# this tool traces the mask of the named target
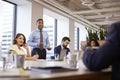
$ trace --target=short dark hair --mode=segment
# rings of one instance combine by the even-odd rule
[[[66,40],[70,41],[70,38],[68,37],[63,37],[62,41],[66,41]]]
[[[43,21],[43,19],[37,19],[36,23],[40,21]]]

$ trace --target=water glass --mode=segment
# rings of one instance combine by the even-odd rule
[[[9,69],[14,67],[14,62],[15,62],[14,58],[14,54],[8,54],[8,56],[6,62],[6,67]]]
[[[59,60],[59,54],[57,53],[53,56],[55,56],[55,60]]]
[[[2,53],[1,56],[1,57],[3,60],[3,70],[7,70],[8,69],[13,68],[13,64],[14,60],[13,59],[13,55],[12,57],[13,54],[6,53]]]
[[[78,63],[78,59],[77,54],[70,54],[70,56],[68,60],[68,64],[70,68],[77,68],[78,66],[77,67]]]

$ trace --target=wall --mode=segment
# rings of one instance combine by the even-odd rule
[[[75,29],[74,31],[75,28],[74,21],[75,20],[69,19],[69,34],[71,42],[70,43],[70,48],[71,52],[74,52],[74,48],[75,44],[74,45],[75,40],[74,42],[75,39],[74,34]]]
[[[26,34],[25,35],[26,37],[26,39],[31,31],[31,3],[26,1],[26,4],[18,4],[17,13],[17,31],[15,32],[20,33]]]
[[[32,1],[31,0],[32,4],[32,8],[30,9],[32,9],[31,16],[31,22],[32,20],[31,24],[32,22],[31,27],[31,31],[37,28],[36,24],[36,20],[39,18],[43,18],[43,6],[36,2]]]

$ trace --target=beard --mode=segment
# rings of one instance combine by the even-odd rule
[[[67,46],[65,45],[63,45],[63,48],[67,48]]]

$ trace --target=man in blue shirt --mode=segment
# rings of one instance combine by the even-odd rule
[[[43,19],[38,19],[36,22],[36,23],[38,27],[38,28],[32,31],[29,37],[29,40],[27,42],[29,46],[33,47],[33,49],[31,53],[32,53],[32,56],[36,54],[40,55],[39,56],[39,59],[46,59],[46,49],[50,50],[51,49],[50,46],[49,38],[48,33],[43,30],[44,24],[44,23]]]

